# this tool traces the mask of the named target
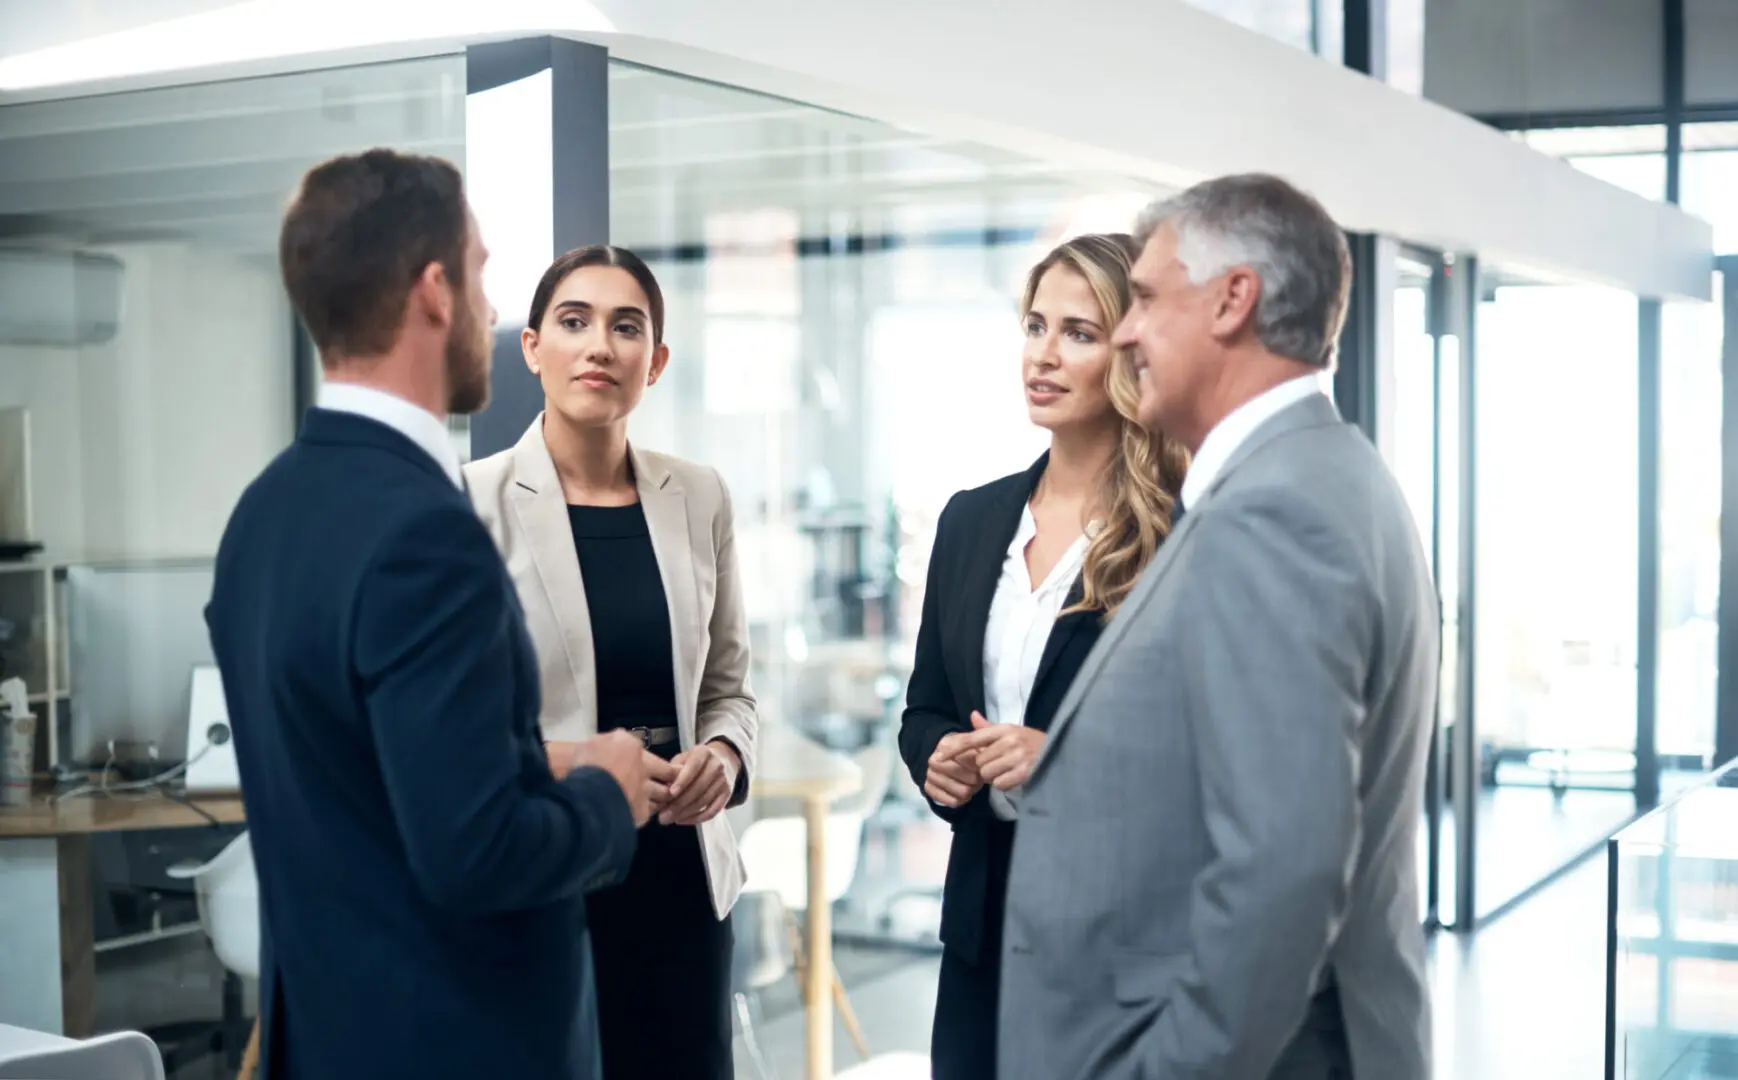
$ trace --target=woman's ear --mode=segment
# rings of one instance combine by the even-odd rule
[[[647,386],[654,384],[659,380],[669,361],[670,355],[668,345],[661,342],[656,348],[650,362]]]
[[[528,368],[532,374],[541,377],[541,365],[535,353],[538,337],[537,332],[527,327],[522,331],[521,338],[522,354]]]

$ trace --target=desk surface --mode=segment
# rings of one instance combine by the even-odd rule
[[[112,796],[90,795],[53,803],[47,795],[34,796],[30,804],[20,807],[0,807],[0,839],[85,835],[93,833],[204,826],[212,823],[196,810],[159,794],[133,794]],[[197,797],[190,801],[220,823],[234,824],[246,821],[240,796]]]
[[[785,725],[774,722],[763,724],[757,732],[757,766],[751,789],[755,796],[836,799],[855,792],[862,786],[862,770],[851,758],[825,747]]]

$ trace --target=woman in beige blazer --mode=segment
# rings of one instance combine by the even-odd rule
[[[668,363],[662,293],[646,264],[625,249],[593,245],[557,258],[538,284],[522,339],[523,357],[544,388],[545,409],[516,446],[465,468],[471,499],[498,544],[515,583],[540,660],[543,734],[550,743],[578,741],[608,729],[633,729],[645,743],[655,817],[642,831],[627,881],[588,897],[604,1074],[610,1080],[666,1076],[697,1080],[732,1076],[729,995],[731,938],[727,916],[744,880],[733,834],[721,811],[745,799],[754,760],[757,719],[728,493],[716,470],[629,446],[627,418]]]

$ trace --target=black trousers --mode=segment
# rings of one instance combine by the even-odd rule
[[[990,825],[983,849],[985,860],[985,888],[981,907],[971,914],[979,920],[982,934],[977,958],[973,961],[951,947],[943,950],[931,1044],[932,1073],[934,1080],[989,1080],[997,1075],[999,989],[1004,913],[1015,830],[999,822]],[[943,904],[966,902],[967,897],[946,895]]]
[[[730,924],[715,917],[696,827],[660,826],[655,820],[640,830],[638,848],[628,877],[620,885],[591,895],[586,906],[592,943],[604,1080],[642,1080],[664,1077],[698,1080],[732,1080],[733,1070],[729,985],[732,951]]]
[[[943,952],[937,991],[937,1003],[931,1042],[932,1077],[936,1080],[989,1080],[997,1075],[997,1058],[1000,950],[988,953],[975,965],[950,948]]]

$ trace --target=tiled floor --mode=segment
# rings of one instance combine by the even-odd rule
[[[1595,1080],[1603,1075],[1606,873],[1600,855],[1469,939],[1441,933],[1431,943],[1439,1080]],[[923,1064],[934,1001],[937,961],[935,956],[841,944],[838,964],[874,1057],[874,1072],[845,1072],[861,1064],[841,1023],[836,1030],[837,1065],[850,1080],[896,1080],[927,1075]],[[171,944],[102,957],[99,968],[102,1027],[135,1027],[216,1014],[221,974],[197,937]],[[933,838],[923,834],[884,848],[873,837],[866,847],[862,887],[836,920],[841,931],[877,929],[880,901],[893,893],[895,883],[940,877]],[[778,1078],[793,1080],[802,1076],[803,1021],[792,984],[767,988],[758,1036]],[[918,938],[934,923],[934,903],[919,893],[903,900],[893,929]],[[210,1062],[178,1074],[177,1080],[202,1080],[220,1075]],[[748,1080],[758,1077],[738,1042],[739,1075]],[[1703,1078],[1719,1075],[1706,1068],[1683,1076]]]
[[[1432,977],[1436,1003],[1437,1080],[1596,1080],[1603,1075],[1605,873],[1603,859],[1596,859],[1468,940],[1441,933],[1432,943]],[[936,960],[920,958],[849,991],[874,1057],[922,1054],[926,1047],[935,994]],[[802,1076],[803,1017],[793,1012],[760,1026],[761,1044],[780,1080]],[[842,1025],[836,1026],[836,1060],[841,1070],[858,1063]],[[756,1077],[739,1042],[738,1074],[746,1080]],[[897,1077],[928,1075],[920,1066]]]

